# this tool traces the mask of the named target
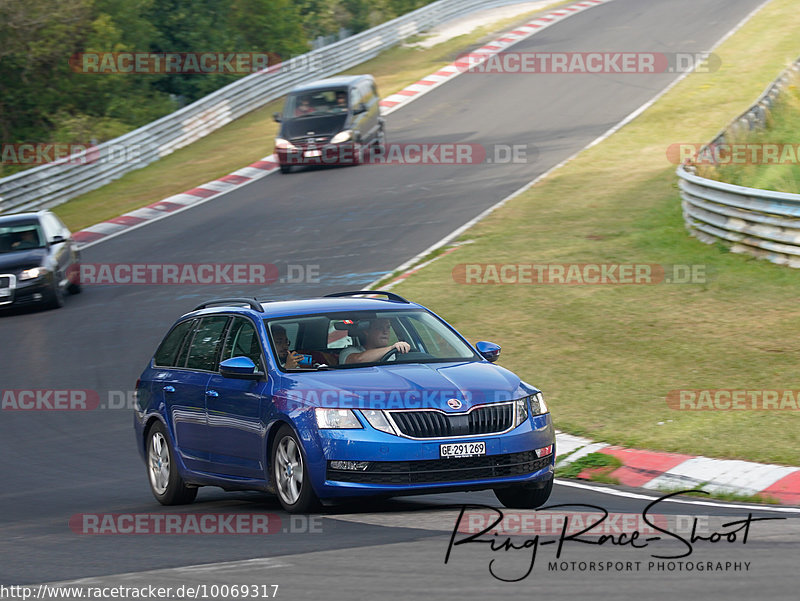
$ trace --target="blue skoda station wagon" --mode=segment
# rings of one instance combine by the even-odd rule
[[[207,302],[181,317],[166,335],[136,385],[135,434],[153,495],[164,505],[193,502],[199,486],[217,486],[227,490],[260,490],[275,493],[287,512],[307,512],[322,503],[359,496],[386,496],[492,489],[502,505],[532,509],[546,503],[553,485],[555,446],[553,425],[541,392],[495,362],[501,347],[488,342],[468,343],[457,331],[429,310],[390,292],[356,291],[297,301],[261,302],[251,299],[223,299]]]

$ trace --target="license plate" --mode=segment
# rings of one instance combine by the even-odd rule
[[[457,458],[479,456],[486,455],[486,447],[485,442],[481,441],[475,441],[477,442],[440,444],[440,458]]]
[[[305,157],[308,158],[313,157],[317,157],[321,156],[321,150],[310,150],[305,152]]]

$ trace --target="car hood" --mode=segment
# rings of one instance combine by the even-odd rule
[[[338,407],[360,409],[440,409],[447,412],[463,412],[476,405],[519,398],[538,391],[524,383],[513,373],[499,366],[486,362],[460,362],[453,363],[403,364],[292,374],[276,384],[275,397],[284,399],[294,406]],[[450,399],[457,399],[461,404],[456,403],[448,404]]]
[[[327,115],[316,117],[309,117],[294,119],[283,122],[280,137],[290,139],[312,135],[321,136],[331,136],[341,131],[346,125],[347,113],[336,115]]]
[[[14,251],[0,254],[0,273],[15,273],[22,270],[43,265],[47,252],[45,248]]]

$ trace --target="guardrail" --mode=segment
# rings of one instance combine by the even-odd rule
[[[800,269],[800,195],[745,187],[697,176],[692,165],[680,165],[677,170],[685,223],[691,234],[706,243],[723,242],[734,252],[745,253],[780,264]],[[730,136],[739,136],[745,131],[764,127],[770,110],[781,93],[800,72],[800,58],[775,80],[751,107],[720,132],[709,145],[700,150],[701,154],[709,146],[724,144]]]
[[[518,3],[523,0],[440,0],[384,24],[332,44],[293,58],[265,72],[257,72],[240,79],[181,109],[122,136],[93,147],[85,156],[46,164],[0,179],[0,212],[31,210],[53,207],[106,184],[133,170],[141,168],[210,133],[235,119],[284,95],[297,84],[333,75],[372,58],[384,50],[408,38],[455,17],[480,9]],[[270,141],[265,139],[265,148]]]

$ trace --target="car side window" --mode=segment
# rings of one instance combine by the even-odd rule
[[[178,353],[184,340],[194,324],[194,320],[187,320],[180,323],[173,328],[164,339],[155,354],[154,359],[154,365],[164,367],[172,367],[177,365],[176,361]]]
[[[224,314],[202,318],[192,341],[186,364],[187,369],[209,371],[216,371],[217,367],[219,350],[229,317]]]
[[[362,101],[369,107],[372,103],[373,100],[372,87],[369,81],[363,81],[359,86],[359,90],[362,96]]]
[[[350,96],[350,107],[357,108],[358,104],[362,102],[362,98],[361,94],[358,89],[355,87],[351,89]]]
[[[262,354],[258,333],[250,320],[242,317],[234,317],[226,338],[220,361],[234,357],[245,356],[252,360],[259,370],[263,368],[261,362]]]

